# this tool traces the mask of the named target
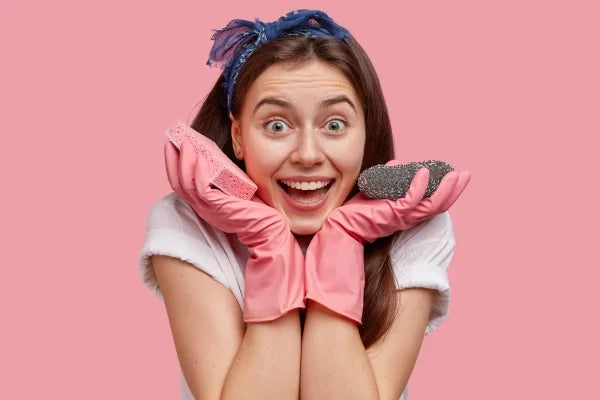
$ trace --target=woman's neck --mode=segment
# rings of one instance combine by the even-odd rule
[[[308,246],[314,235],[315,234],[305,235],[299,235],[293,234],[296,239],[302,250],[304,255],[306,254],[306,249]]]
[[[314,236],[314,234],[304,235],[293,234],[298,242],[299,243],[306,243],[306,244],[310,243],[310,242]]]

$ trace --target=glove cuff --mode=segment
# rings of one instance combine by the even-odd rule
[[[304,279],[304,257],[300,247],[290,231],[282,240],[278,240],[274,248],[274,242],[268,241],[261,245],[250,249],[250,256],[246,265],[244,303],[243,318],[245,322],[263,322],[275,320],[290,311],[297,308],[305,308],[304,294],[305,290]]]
[[[306,291],[305,300],[309,299],[317,302],[331,310],[352,320],[358,325],[362,325],[362,318],[365,278],[364,269],[364,245],[341,230],[329,225],[326,225],[314,236],[307,250],[305,265],[305,283]]]

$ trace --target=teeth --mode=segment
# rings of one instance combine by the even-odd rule
[[[325,186],[331,182],[331,180],[328,181],[310,182],[311,183],[305,182],[281,181],[286,185],[296,189],[305,190],[315,190],[319,188],[321,188]]]

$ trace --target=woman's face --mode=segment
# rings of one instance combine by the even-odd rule
[[[240,120],[232,119],[232,135],[234,150],[237,157],[244,160],[247,174],[258,186],[257,194],[267,204],[281,212],[296,235],[310,235],[317,232],[330,212],[341,205],[355,184],[362,162],[365,140],[364,112],[353,86],[341,71],[322,62],[312,62],[293,68],[289,64],[278,63],[269,67],[251,85],[242,108]],[[323,183],[328,185],[324,188],[317,188]],[[317,182],[311,184],[305,183],[312,180]]]

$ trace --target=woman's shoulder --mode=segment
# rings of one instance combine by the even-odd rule
[[[172,192],[161,198],[152,205],[148,218],[146,238],[146,242],[159,243],[164,247],[168,246],[181,252],[191,251],[195,253],[202,253],[204,258],[218,260],[242,258],[247,255],[247,250],[234,235],[221,231],[200,217],[187,202],[176,193]]]
[[[159,229],[186,234],[198,238],[206,237],[211,238],[216,237],[220,237],[224,234],[219,230],[198,216],[191,206],[176,193],[172,191],[155,202],[151,208],[147,221],[148,231]]]
[[[240,282],[243,278],[242,263],[247,255],[247,249],[238,244],[231,238],[231,234],[224,233],[199,217],[187,202],[174,192],[164,196],[153,204],[148,216],[146,235],[139,256],[142,278],[145,284],[152,289],[161,298],[152,265],[152,255],[164,255],[180,259],[187,262],[209,274],[216,280],[232,290],[237,299],[241,302],[242,296]]]
[[[168,228],[174,228],[178,227],[182,224],[200,224],[204,222],[198,217],[190,206],[175,192],[171,192],[156,201],[152,206],[150,210],[148,222],[149,224],[149,229]]]

